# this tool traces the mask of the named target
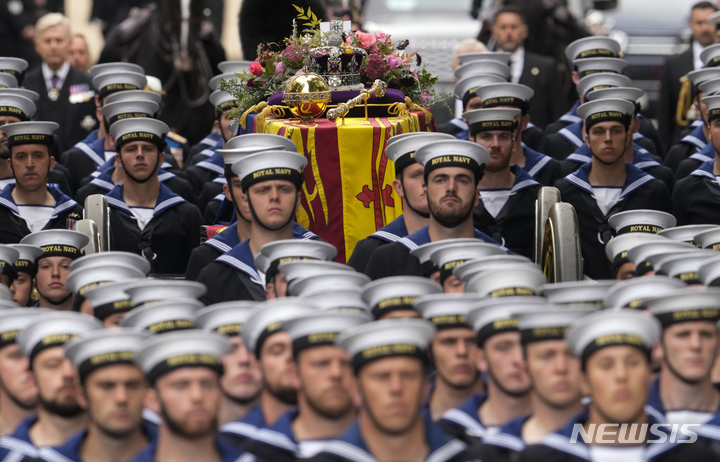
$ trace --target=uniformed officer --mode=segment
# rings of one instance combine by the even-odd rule
[[[11,158],[6,161],[13,172],[16,183],[5,187],[0,192],[0,220],[3,224],[0,234],[0,243],[17,243],[26,235],[44,229],[70,229],[75,220],[82,219],[82,208],[76,202],[56,188],[48,187],[48,176],[55,164],[55,159],[49,155],[53,140],[53,134],[59,125],[53,122],[33,122],[26,121],[3,125],[3,132],[7,135]]]
[[[163,139],[169,128],[165,123],[154,119],[131,118],[117,121],[110,127],[117,151],[117,158],[125,173],[125,182],[121,185],[117,185],[106,195],[110,206],[111,238],[114,249],[140,254],[151,262],[153,273],[167,273],[184,274],[191,250],[199,244],[202,217],[197,207],[175,194],[159,181],[157,171],[163,159],[162,150],[165,143]]]
[[[283,461],[294,461],[298,458],[306,458],[322,449],[325,441],[340,437],[356,419],[357,389],[352,370],[351,360],[347,352],[334,344],[335,339],[341,331],[372,321],[370,313],[322,313],[318,312],[283,322],[281,328],[287,332],[292,342],[292,351],[297,377],[297,409],[290,410],[281,416],[275,424],[262,431],[260,436],[244,445],[244,449],[262,460]]]
[[[79,232],[68,230],[44,230],[26,236],[20,243],[40,247],[43,253],[37,257],[35,262],[37,269],[35,276],[40,308],[48,308],[60,311],[72,311],[74,306],[73,293],[67,286],[67,278],[70,272],[70,263],[81,256],[81,250],[89,241],[87,236]]]
[[[427,351],[435,331],[433,324],[425,319],[389,319],[365,324],[347,329],[336,338],[336,344],[347,351],[351,358],[357,381],[362,403],[357,420],[339,439],[323,444],[322,452],[312,460],[325,461],[394,460],[435,460],[442,461],[467,460],[462,454],[466,447],[462,442],[443,433],[423,409],[427,389],[426,370],[429,361]]]
[[[13,264],[16,276],[10,288],[12,293],[13,301],[23,308],[31,305],[33,292],[36,286],[35,279],[37,271],[36,259],[44,252],[40,247],[23,244],[12,244],[11,246],[19,251],[19,257]]]
[[[257,360],[244,343],[240,333],[255,303],[248,301],[234,301],[212,305],[197,311],[194,321],[196,328],[211,332],[217,332],[227,336],[232,347],[231,351],[223,357],[223,374],[220,384],[223,394],[223,398],[220,408],[218,422],[220,426],[234,421],[243,419],[258,402],[262,388],[262,377]]]
[[[481,300],[477,294],[438,294],[422,296],[415,301],[414,306],[422,313],[422,317],[432,322],[437,330],[429,348],[430,358],[436,369],[431,381],[431,387],[427,400],[427,409],[433,421],[437,421],[449,409],[460,407],[464,403],[473,395],[483,392],[484,386],[477,365],[477,345],[474,331],[467,321],[467,314],[472,304]]]
[[[663,183],[631,164],[625,162],[624,156],[628,145],[628,139],[632,136],[629,126],[635,106],[628,101],[617,99],[607,99],[587,102],[578,109],[578,113],[585,121],[585,141],[592,151],[592,161],[556,183],[564,201],[573,205],[578,217],[581,247],[584,260],[584,274],[594,279],[608,279],[612,276],[604,252],[603,244],[613,235],[607,222],[608,217],[620,211],[638,209],[651,209],[670,212],[671,204],[668,191]]]
[[[154,426],[143,424],[143,407],[148,388],[143,372],[133,363],[137,350],[143,341],[151,337],[150,333],[118,329],[109,331],[103,329],[83,333],[63,346],[65,356],[77,368],[85,402],[82,407],[86,410],[88,418],[87,429],[74,435],[63,444],[52,448],[42,448],[38,451],[45,461],[68,460],[76,462],[105,460],[112,456],[113,460],[129,461],[157,436]]]
[[[249,238],[234,247],[228,252],[206,267],[198,279],[208,287],[208,294],[203,300],[208,304],[232,300],[254,300],[261,301],[266,299],[264,281],[254,265],[254,256],[258,254],[262,246],[270,242],[293,238],[293,221],[300,199],[300,190],[303,179],[303,169],[307,162],[305,156],[285,151],[268,151],[244,157],[233,165],[233,172],[237,174],[245,194],[240,199],[241,203],[250,210],[252,223]]]
[[[316,313],[318,308],[306,301],[294,298],[283,298],[260,303],[250,312],[243,326],[241,334],[243,343],[258,360],[263,380],[263,385],[259,403],[242,419],[227,424],[220,428],[221,435],[236,445],[241,445],[249,439],[255,438],[259,430],[271,426],[277,422],[285,412],[297,405],[297,392],[296,387],[297,377],[293,360],[291,338],[281,327],[283,322]]]
[[[231,350],[227,338],[219,334],[192,330],[174,332],[152,337],[141,344],[135,360],[142,370],[150,386],[148,400],[153,410],[162,416],[162,422],[159,426],[157,439],[151,442],[133,461],[138,462],[171,460],[176,461],[194,461],[207,459],[227,461],[235,461],[241,456],[240,452],[217,437],[215,431],[222,394],[220,386],[220,378],[222,374],[222,357]]]
[[[415,151],[427,143],[447,139],[452,139],[451,135],[426,132],[415,132],[406,134],[397,135],[389,139],[384,155],[395,164],[395,178],[393,182],[393,188],[402,201],[403,214],[384,227],[357,243],[351,256],[347,263],[358,271],[363,272],[371,255],[375,249],[388,243],[395,242],[428,224],[429,214],[424,186],[423,167],[415,161]]]
[[[473,223],[475,227],[515,253],[529,257],[533,255],[533,231],[535,224],[535,203],[541,185],[516,164],[511,165],[513,146],[521,141],[517,140],[521,109],[509,108],[492,108],[465,112],[465,117],[468,122],[471,139],[488,150],[491,157],[485,167],[483,176],[479,183],[480,199],[473,212]],[[494,98],[485,99],[483,104],[493,106],[492,102]]]
[[[64,355],[62,347],[65,343],[82,333],[103,328],[102,324],[95,319],[75,312],[59,312],[57,313],[45,313],[20,331],[17,342],[23,355],[28,358],[30,370],[38,391],[38,403],[37,416],[23,421],[10,437],[38,447],[55,446],[62,444],[74,434],[86,428],[87,424],[87,417],[80,404],[82,393],[77,371],[74,366]]]
[[[490,237],[473,227],[472,209],[479,203],[477,185],[482,177],[483,167],[491,159],[488,151],[478,144],[468,141],[450,140],[426,144],[416,151],[415,160],[424,167],[424,177],[430,216],[429,224],[399,241],[377,249],[370,258],[365,273],[373,279],[396,275],[422,275],[419,260],[409,253],[421,245],[434,241],[457,238],[475,238],[492,243],[496,243]]]

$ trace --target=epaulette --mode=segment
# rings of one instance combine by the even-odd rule
[[[188,140],[184,137],[178,134],[171,131],[169,131],[165,136],[176,142],[182,145],[183,144],[187,144]]]

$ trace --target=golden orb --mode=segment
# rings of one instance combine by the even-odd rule
[[[286,84],[283,93],[283,102],[287,104],[293,114],[302,120],[308,122],[322,116],[331,100],[330,88],[326,80],[317,74],[311,73],[307,73],[294,76]]]

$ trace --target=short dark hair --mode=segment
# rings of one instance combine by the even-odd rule
[[[500,8],[494,13],[493,18],[493,24],[497,23],[496,22],[498,17],[502,14],[514,14],[520,17],[521,20],[524,25],[528,25],[527,24],[525,17],[522,11],[518,6],[514,5],[507,5]]]
[[[718,11],[718,7],[712,3],[708,1],[702,1],[697,3],[692,6],[691,11],[698,10],[713,9],[711,10]]]

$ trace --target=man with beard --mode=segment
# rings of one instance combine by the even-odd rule
[[[78,462],[125,462],[130,460],[146,446],[156,435],[154,427],[142,424],[143,404],[147,390],[145,378],[141,370],[132,362],[139,344],[152,335],[146,332],[115,329],[108,331],[103,329],[83,333],[63,346],[66,357],[77,367],[84,394],[84,404],[88,418],[87,430],[79,432],[62,445],[54,448],[41,448],[39,452],[42,458],[49,462],[59,460]]]
[[[427,349],[435,332],[433,324],[425,319],[389,319],[362,324],[346,329],[336,338],[335,343],[349,353],[362,402],[358,418],[353,425],[339,438],[322,444],[321,452],[313,461],[349,461],[368,460],[391,461],[450,461],[469,460],[462,455],[466,445],[442,432],[423,409],[428,386],[426,375],[428,363]]]
[[[169,129],[165,123],[155,119],[143,118],[130,118],[115,122],[110,128],[117,150],[117,159],[125,174],[124,184],[115,186],[106,196],[110,207],[111,234],[114,250],[121,250],[143,255],[151,264],[151,273],[181,274],[185,272],[191,250],[199,244],[202,217],[197,207],[175,194],[159,181],[157,170],[163,160],[162,150],[165,145],[164,138]]]
[[[653,381],[648,397],[648,407],[656,411],[652,414],[659,420],[674,424],[704,424],[720,411],[720,390],[712,381],[711,372],[717,356],[718,348],[718,333],[716,324],[720,317],[720,292],[717,288],[693,289],[680,289],[658,298],[647,300],[646,308],[659,320],[663,327],[660,343],[662,351],[662,364],[659,377]]]
[[[515,418],[530,413],[530,382],[524,364],[517,319],[513,315],[519,309],[526,308],[522,301],[522,297],[518,297],[518,304],[499,302],[495,299],[475,304],[473,308],[468,314],[467,322],[474,329],[478,346],[477,365],[478,369],[487,375],[487,393],[473,396],[458,408],[445,412],[438,423],[446,432],[470,444],[479,443],[486,435]]]
[[[429,214],[424,186],[423,167],[415,161],[415,151],[425,144],[446,139],[453,139],[452,135],[426,132],[414,132],[394,136],[389,139],[385,152],[385,156],[394,163],[396,176],[393,182],[393,188],[402,201],[403,214],[381,229],[357,243],[347,263],[359,272],[363,272],[371,255],[375,249],[388,243],[396,242],[402,238],[428,224]]]
[[[2,126],[2,131],[6,134],[10,155],[7,164],[12,171],[16,182],[0,190],[0,222],[4,224],[0,230],[0,243],[17,243],[26,235],[45,229],[66,229],[71,227],[74,221],[82,218],[82,208],[73,200],[58,189],[48,186],[48,175],[54,169],[55,159],[49,154],[53,144],[53,134],[59,125],[53,122],[38,122],[22,121]]]
[[[250,237],[236,246],[206,267],[197,280],[207,286],[208,290],[202,301],[207,304],[233,300],[266,300],[265,282],[255,265],[254,258],[265,244],[280,240],[289,240],[294,238],[293,221],[300,202],[301,186],[304,178],[303,170],[308,160],[302,155],[286,151],[265,151],[261,153],[243,157],[234,164],[232,168],[239,180],[244,194],[240,198],[240,211],[246,208],[250,211],[252,223],[250,229]]]
[[[356,416],[357,391],[348,354],[333,343],[338,334],[346,329],[371,321],[370,313],[339,313],[320,312],[283,322],[281,328],[287,332],[292,341],[292,350],[298,382],[297,395],[297,409],[290,410],[281,416],[275,424],[260,432],[258,437],[244,445],[244,449],[262,460],[294,462],[298,457],[306,457],[321,449],[326,441],[340,436],[353,422]]]
[[[80,232],[69,230],[46,230],[27,235],[20,243],[41,248],[43,253],[37,257],[35,262],[37,269],[35,276],[37,292],[39,296],[38,307],[51,309],[59,311],[73,311],[74,307],[73,293],[67,286],[66,281],[70,271],[70,263],[81,256],[81,249],[89,243],[89,238]]]
[[[157,439],[152,442],[132,462],[171,461],[180,462],[211,461],[235,461],[241,456],[240,452],[217,437],[215,433],[219,408],[222,398],[220,379],[222,372],[222,359],[230,350],[229,342],[223,335],[195,330],[185,330],[152,337],[141,344],[134,360],[143,371],[151,387],[148,397],[149,407],[162,416],[162,422],[159,426]]]
[[[19,308],[17,309],[8,309],[0,311],[0,437],[12,434],[21,422],[36,415],[37,395],[37,390],[30,371],[27,357],[22,354],[17,343],[18,332],[37,320],[36,315],[46,313],[45,310],[30,310]]]
[[[240,334],[251,310],[255,306],[255,302],[227,302],[206,307],[197,312],[194,322],[196,328],[211,332],[216,332],[227,336],[233,349],[223,357],[223,374],[220,383],[223,394],[223,400],[220,407],[218,422],[220,426],[230,422],[243,419],[258,402],[262,388],[262,377],[257,360],[245,345]]]
[[[259,402],[243,419],[227,424],[220,428],[221,436],[237,446],[242,446],[247,440],[256,438],[260,430],[273,425],[288,411],[297,404],[296,375],[292,351],[292,343],[288,333],[281,329],[282,323],[297,318],[317,313],[317,308],[308,302],[293,298],[282,298],[258,304],[248,315],[241,333],[243,342],[258,361],[263,379],[263,386]]]
[[[224,177],[226,183],[222,188],[225,199],[224,204],[230,205],[234,211],[235,221],[212,238],[204,242],[192,251],[185,278],[191,280],[197,280],[202,269],[219,257],[250,237],[250,231],[252,216],[248,206],[243,204],[241,199],[244,195],[240,178],[232,170],[232,165],[244,157],[270,150],[286,150],[290,152],[297,152],[297,146],[289,139],[278,135],[268,134],[246,134],[232,138],[227,143],[226,148],[215,151],[224,160]],[[294,239],[317,239],[317,236],[293,221],[292,225]]]
[[[102,324],[96,319],[74,312],[43,313],[42,319],[34,319],[32,323],[20,331],[17,342],[23,355],[28,358],[30,370],[38,391],[38,403],[37,416],[23,421],[11,436],[7,437],[39,447],[61,445],[76,433],[86,428],[87,418],[80,404],[82,394],[77,370],[65,356],[62,348],[63,344],[82,333],[102,328]]]
[[[409,252],[424,244],[447,239],[466,238],[475,238],[492,243],[498,244],[485,234],[473,228],[472,211],[479,201],[477,186],[483,174],[483,168],[490,158],[488,151],[483,147],[470,141],[450,140],[430,143],[419,148],[415,154],[416,161],[424,167],[425,188],[430,214],[429,224],[400,240],[377,249],[373,252],[364,272],[373,279],[402,275],[422,275],[421,263]]]
[[[510,163],[514,145],[521,143],[519,136],[519,119],[522,111],[512,108],[491,108],[465,112],[465,117],[468,122],[471,139],[486,148],[490,153],[490,159],[485,167],[484,174],[479,184],[480,192],[480,200],[474,211],[474,226],[505,246],[512,251],[529,258],[533,256],[533,241],[535,221],[535,203],[541,185],[520,167]]]
[[[563,337],[569,325],[575,320],[597,310],[593,307],[548,307],[548,309],[524,312],[517,314],[523,350],[528,374],[532,383],[532,389],[530,393],[532,413],[512,420],[497,432],[486,435],[480,446],[475,448],[473,455],[483,460],[510,460],[520,452],[526,444],[537,444],[548,434],[561,428],[576,414],[582,410],[580,380],[581,369],[578,359],[574,357]]]
[[[13,264],[16,273],[16,277],[10,287],[13,299],[13,301],[23,308],[31,305],[33,290],[36,286],[35,278],[37,273],[36,259],[43,254],[43,250],[38,247],[25,244],[12,244],[12,247],[19,251],[19,257]]]

